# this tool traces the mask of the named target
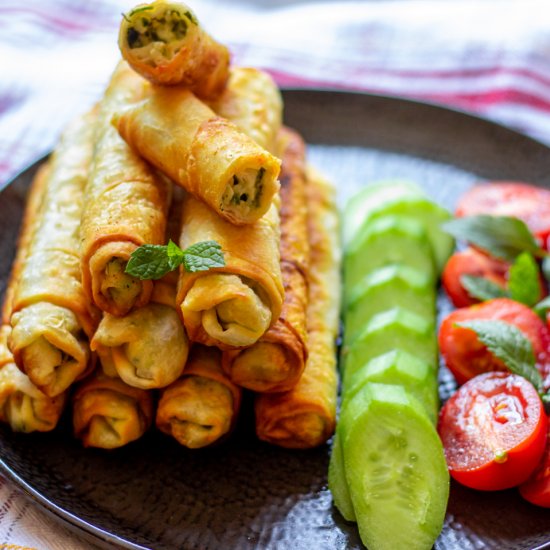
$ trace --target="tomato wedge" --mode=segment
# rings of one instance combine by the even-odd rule
[[[504,289],[506,288],[507,276],[510,264],[504,261],[493,258],[474,248],[468,248],[463,251],[454,253],[449,259],[445,266],[442,275],[442,284],[447,294],[455,307],[466,307],[480,302],[479,300],[470,296],[462,284],[461,279],[462,275],[469,275],[486,278]]]
[[[507,370],[503,363],[487,350],[486,346],[479,341],[474,331],[455,325],[465,321],[482,319],[487,320],[499,320],[510,323],[520,329],[531,342],[539,370],[543,371],[547,362],[547,352],[550,340],[550,334],[546,325],[531,309],[520,303],[507,298],[498,298],[465,308],[457,309],[445,318],[441,324],[438,336],[440,351],[446,365],[453,374],[458,384],[462,384],[471,378],[481,373],[489,371],[503,371]]]
[[[542,459],[530,478],[523,484],[519,488],[520,494],[528,501],[538,506],[550,508],[550,424],[547,438],[546,447]]]
[[[444,446],[446,459],[450,474],[458,482],[473,489],[484,490],[500,490],[516,486],[526,481],[538,465],[544,452],[548,428],[548,421],[540,398],[534,386],[521,376],[500,372],[491,372],[474,377],[460,388],[446,403],[439,414],[438,431]]]
[[[550,191],[524,182],[497,181],[478,184],[471,188],[461,197],[455,212],[457,216],[466,216],[484,214],[516,217],[524,221],[534,235],[540,239],[542,245],[548,250],[550,231]]]

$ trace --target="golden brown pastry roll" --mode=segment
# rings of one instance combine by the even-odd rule
[[[33,227],[19,271],[12,299],[11,331],[9,345],[17,365],[39,389],[49,396],[55,396],[66,390],[73,381],[84,374],[90,363],[88,336],[92,334],[98,319],[97,313],[90,305],[84,293],[81,282],[79,250],[79,226],[83,202],[82,195],[89,168],[93,144],[93,133],[96,116],[94,111],[78,119],[66,129],[50,161],[47,175],[43,181],[44,188],[40,207],[31,223]]]
[[[107,449],[118,448],[142,436],[152,423],[153,411],[153,401],[151,392],[129,386],[120,379],[116,378],[110,378],[97,371],[78,385],[72,398],[73,412],[73,426],[75,436],[80,439],[85,447],[95,447]]]
[[[66,398],[65,392],[54,397],[49,397],[42,393],[16,365],[12,354],[8,346],[8,340],[12,330],[10,322],[14,294],[38,217],[38,212],[43,199],[49,166],[46,162],[39,169],[27,197],[25,212],[17,245],[17,251],[5,293],[0,324],[0,421],[9,424],[12,430],[21,432],[46,431],[52,430],[57,424],[61,415]]]
[[[302,138],[295,132],[285,128],[280,133],[278,141],[282,151],[281,192],[281,207],[280,211],[281,229],[280,249],[282,274],[285,294],[282,312],[275,324],[252,346],[244,349],[225,351],[223,355],[223,367],[228,376],[236,383],[246,388],[259,392],[280,392],[290,390],[298,381],[304,368],[307,355],[306,313],[308,297],[308,291],[305,276],[308,270],[309,258],[309,248],[307,232],[307,216],[305,170],[305,148]]]
[[[254,140],[257,144],[271,152],[276,151],[276,137],[282,123],[282,114],[283,104],[281,94],[277,85],[269,74],[259,69],[244,67],[233,67],[230,72],[230,78],[220,98],[208,104],[218,115],[231,121],[242,131]]]
[[[116,68],[100,105],[91,170],[85,192],[85,207],[82,214],[81,237],[82,241],[81,255],[82,282],[87,298],[102,310],[120,317],[133,308],[144,305],[149,301],[153,288],[152,281],[141,280],[124,272],[131,253],[142,244],[162,244],[165,235],[166,219],[170,197],[170,183],[154,173],[151,167],[122,140],[110,122],[114,111],[126,105],[140,95],[145,81],[130,69],[125,62],[121,62]]]
[[[267,212],[279,187],[278,178],[280,167],[280,161],[257,144],[232,123],[218,116],[187,89],[175,88],[164,88],[151,86],[145,99],[125,109],[121,109],[113,119],[113,123],[127,143],[152,164],[193,195],[205,202],[220,216],[237,225],[253,223]]]
[[[219,349],[197,345],[192,348],[190,356],[182,377],[163,391],[157,408],[156,425],[162,431],[172,436],[181,444],[189,448],[200,448],[211,444],[230,432],[236,421],[241,401],[241,389],[230,381],[224,374],[221,367],[221,354]]]
[[[225,266],[207,271],[191,273],[182,271],[179,279],[177,300],[188,335],[191,341],[227,349],[248,346],[256,342],[278,318],[281,312],[284,295],[279,257],[280,224],[277,209],[274,204],[265,216],[250,226],[236,226],[222,219],[204,204],[189,195],[183,204],[180,247],[184,249],[195,243],[206,240],[215,240],[220,244],[225,260]]]
[[[9,424],[12,430],[17,432],[50,431],[55,428],[61,415],[66,398],[66,391],[54,397],[49,397],[42,393],[16,365],[6,343],[12,328],[6,324],[0,327],[0,421]]]
[[[155,84],[173,85],[177,84],[192,89],[196,95],[202,98],[215,98],[223,89],[229,75],[230,54],[228,49],[216,41],[202,29],[196,17],[189,7],[183,3],[158,0],[151,3],[138,5],[123,16],[120,27],[118,44],[122,55],[137,72]]]
[[[291,391],[274,394],[259,394],[255,399],[256,432],[260,439],[288,448],[311,448],[323,443],[333,434],[336,417],[337,380],[335,339],[338,331],[340,251],[338,236],[338,221],[333,188],[317,174],[311,171],[308,178],[309,229],[311,250],[311,263],[309,287],[308,326],[308,359],[300,381]]]
[[[154,281],[154,287],[151,301],[146,305],[136,309],[121,318],[105,313],[90,344],[92,350],[97,352],[105,373],[114,377],[119,377],[131,386],[148,389],[165,387],[177,379],[183,371],[189,353],[189,343],[176,304],[176,291],[178,276],[177,271],[172,271],[159,280]],[[169,214],[166,240],[178,241],[183,191],[174,195]]]

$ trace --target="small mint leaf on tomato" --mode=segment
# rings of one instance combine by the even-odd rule
[[[540,296],[539,275],[539,270],[537,262],[529,252],[523,252],[517,256],[509,270],[508,288],[511,298],[530,307],[534,306],[537,302]]]
[[[506,297],[509,295],[507,291],[496,283],[486,278],[467,274],[465,274],[460,277],[460,283],[467,292],[469,296],[480,301],[484,301],[496,298]]]
[[[535,365],[535,358],[532,345],[522,331],[514,325],[498,320],[474,320],[458,323],[457,326],[473,330],[479,339],[495,357],[501,360],[510,372],[525,377],[540,392],[542,391],[543,381],[541,376]]]
[[[546,322],[546,318],[547,314],[550,309],[550,296],[547,296],[533,307],[534,312],[545,322]]]
[[[519,254],[526,251],[537,257],[544,257],[547,253],[542,250],[524,222],[514,217],[483,215],[476,215],[454,219],[444,224],[443,229],[459,240],[463,240],[485,251],[491,255],[509,261],[514,261]]]

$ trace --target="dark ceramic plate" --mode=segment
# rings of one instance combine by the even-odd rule
[[[71,525],[91,541],[110,547],[173,549],[265,548],[274,549],[361,549],[355,525],[347,524],[333,507],[326,480],[329,446],[307,452],[285,451],[256,441],[247,410],[239,427],[230,442],[214,448],[190,452],[160,434],[150,433],[140,441],[114,452],[83,450],[71,436],[67,419],[51,434],[19,435],[0,427],[0,464],[3,472],[53,515]],[[355,190],[373,180],[400,178],[413,179],[424,186],[429,195],[451,209],[458,195],[478,179],[522,179],[550,187],[550,150],[541,144],[512,131],[465,114],[405,100],[339,92],[286,91],[286,122],[300,130],[310,145],[310,160],[325,171],[337,185],[341,203]],[[478,493],[453,484],[445,525],[435,545],[437,549],[530,549],[543,547],[550,542],[550,512],[526,504],[514,490],[497,493]],[[0,195],[0,294],[4,287],[14,249],[26,188],[37,166],[24,171]],[[444,400],[454,388],[447,372],[441,371],[441,395]],[[446,307],[443,297],[439,305]]]

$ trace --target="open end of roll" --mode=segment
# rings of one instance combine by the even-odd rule
[[[136,302],[142,291],[142,282],[137,278],[130,275],[125,272],[127,261],[120,258],[113,258],[106,264],[101,283],[101,292],[106,299],[114,303],[116,309],[124,314],[132,308]]]

